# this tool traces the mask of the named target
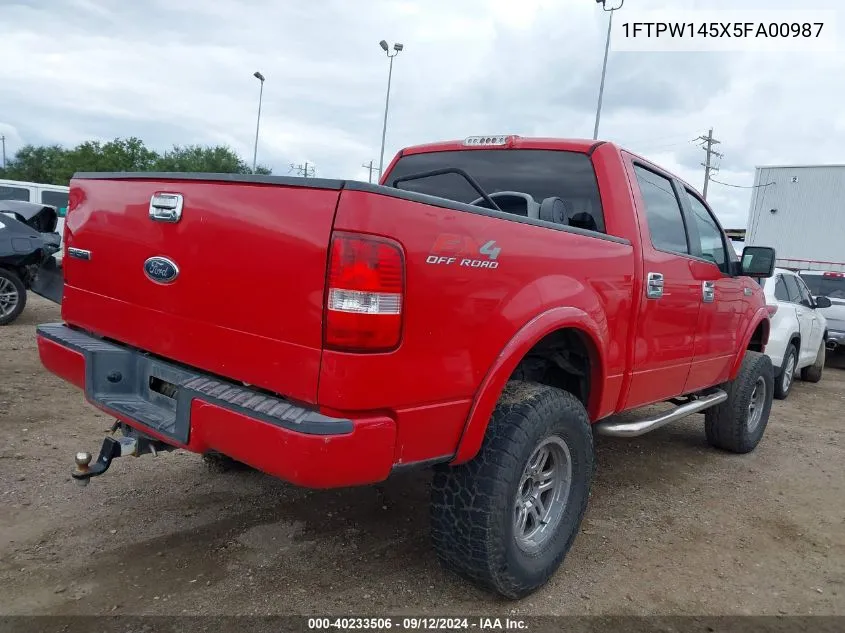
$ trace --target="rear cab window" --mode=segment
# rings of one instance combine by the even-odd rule
[[[802,274],[801,277],[808,287],[813,296],[824,296],[833,299],[845,300],[845,275],[840,276],[836,274]]]
[[[555,196],[563,201],[563,216],[559,223],[583,229],[606,233],[605,222],[595,173],[590,158],[584,153],[557,150],[507,149],[470,149],[411,154],[401,157],[387,176],[386,185],[393,186],[394,181],[413,174],[446,168],[457,168],[466,171],[488,194],[511,192],[530,195],[537,204]],[[468,204],[478,201],[479,194],[461,175],[450,173],[416,180],[404,181],[397,185],[401,189]],[[525,202],[514,195],[512,199],[500,197],[494,199],[503,211],[525,216]]]

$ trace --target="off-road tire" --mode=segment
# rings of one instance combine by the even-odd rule
[[[774,385],[774,398],[781,400],[786,399],[791,389],[795,379],[794,371],[798,358],[798,352],[794,344],[789,343],[782,365],[782,369],[779,375],[775,378]],[[784,381],[787,375],[786,369],[789,364],[790,355],[793,359],[793,376],[791,377],[788,385],[784,388]]]
[[[513,600],[523,597],[545,584],[562,562],[577,534],[586,506],[595,465],[592,431],[586,409],[575,396],[559,389],[532,382],[512,381],[506,387],[494,411],[478,455],[468,463],[454,467],[444,465],[436,468],[432,484],[430,517],[433,545],[444,568]],[[571,467],[571,482],[565,507],[555,529],[533,554],[519,548],[515,535],[514,512],[520,479],[535,449],[546,439],[553,436],[562,439],[569,452]]]
[[[771,409],[774,390],[773,368],[769,356],[758,352],[747,351],[738,374],[734,380],[722,386],[728,395],[728,400],[705,411],[705,429],[707,440],[712,446],[731,452],[743,454],[752,451],[759,443],[765,431]],[[761,418],[755,428],[749,430],[748,421],[750,416],[749,409],[758,379],[762,377],[766,389]]]
[[[19,276],[14,272],[4,268],[0,268],[0,277],[10,282],[18,293],[17,304],[13,310],[7,316],[0,316],[0,326],[11,324],[18,318],[25,308],[27,297],[26,288]]]
[[[813,365],[806,367],[801,370],[801,380],[817,384],[821,379],[826,358],[826,345],[823,339]]]
[[[202,455],[202,460],[209,472],[216,474],[221,474],[229,472],[236,472],[250,470],[249,466],[241,462],[235,460],[225,455],[214,452],[210,452]]]

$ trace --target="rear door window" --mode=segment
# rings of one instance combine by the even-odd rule
[[[598,186],[591,160],[586,154],[566,151],[516,149],[508,150],[476,149],[411,154],[400,158],[387,176],[386,184],[391,185],[396,179],[417,173],[446,168],[458,168],[464,170],[489,194],[500,192],[516,192],[528,194],[538,203],[550,197],[558,197],[563,201],[565,209],[564,224],[605,233],[605,224]],[[450,173],[398,183],[400,189],[439,197],[463,203],[472,203],[480,196],[461,175]]]
[[[645,204],[648,225],[654,247],[660,250],[684,254],[690,253],[686,230],[681,207],[670,180],[636,164],[634,168],[642,197]]]

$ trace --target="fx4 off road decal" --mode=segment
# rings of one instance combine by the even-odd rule
[[[483,241],[479,242],[470,237],[453,234],[439,234],[426,260],[426,264],[439,265],[454,265],[463,267],[496,269],[499,265],[497,259],[501,251],[495,240]]]

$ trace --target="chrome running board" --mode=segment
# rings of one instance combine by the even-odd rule
[[[724,402],[728,397],[727,393],[721,389],[711,394],[706,395],[679,406],[656,417],[632,422],[615,422],[611,420],[599,422],[594,425],[597,432],[603,435],[628,438],[640,436],[670,423]]]

